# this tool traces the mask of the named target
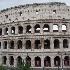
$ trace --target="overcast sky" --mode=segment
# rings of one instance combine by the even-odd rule
[[[7,8],[8,8],[20,5],[26,4],[39,3],[44,3],[47,2],[45,3],[50,2],[65,2],[69,7],[70,5],[70,0],[57,0],[59,1],[55,0],[0,0],[0,10]]]

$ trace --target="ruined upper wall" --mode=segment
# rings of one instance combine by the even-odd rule
[[[56,2],[51,2],[49,3],[39,3],[29,4],[17,6],[5,9],[0,11],[0,24],[3,24],[13,22],[21,21],[32,20],[45,19],[70,19],[70,7],[65,4],[66,3]]]

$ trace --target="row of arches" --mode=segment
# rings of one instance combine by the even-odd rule
[[[44,59],[44,66],[46,67],[50,66],[49,67],[53,66],[51,65],[51,61],[52,59],[48,56],[47,55]],[[37,57],[35,57],[33,62],[35,63],[35,67],[41,67],[42,62],[41,64],[41,59],[38,55]],[[53,61],[54,61],[54,65],[55,67],[60,66],[61,66],[61,58],[58,56],[56,56]],[[65,66],[69,66],[69,56],[65,56],[63,61],[64,65]],[[14,65],[14,58],[15,57],[11,56],[9,58],[9,63],[10,65]],[[20,57],[22,56],[18,56],[16,60],[17,60],[17,66],[21,61],[25,61]],[[8,57],[4,56],[2,57],[3,61],[2,63],[5,64],[7,63],[7,58]],[[31,59],[28,55],[26,58],[29,65],[31,66]]]
[[[43,32],[50,32],[50,26],[48,24],[44,24],[42,30],[43,28]],[[41,28],[39,24],[36,24],[34,27],[34,32],[36,33],[40,33]],[[53,30],[52,28],[53,32],[58,32],[59,28],[58,30],[59,27],[58,24],[53,24]],[[27,25],[26,28],[26,33],[31,33],[32,29],[32,26],[31,25]],[[23,34],[23,26],[18,26],[18,34]],[[60,29],[64,32],[66,32],[67,28],[66,24],[62,24],[62,29]],[[15,30],[15,26],[12,26],[11,29],[11,34],[15,34],[16,28]],[[7,31],[9,30],[7,26],[4,30],[4,34],[7,35],[8,35],[9,32]],[[0,35],[2,35],[2,28],[0,28]]]
[[[42,40],[35,40],[33,44],[34,44],[34,48],[37,49],[41,49],[42,42],[40,41]],[[44,45],[44,49],[50,49],[51,48],[50,45],[50,43],[51,45],[50,40],[46,39],[45,41],[44,39],[43,47]],[[56,49],[60,48],[60,43],[58,39],[55,39],[53,42],[54,45],[54,49]],[[32,45],[32,42],[30,40],[26,40],[25,45],[26,50],[27,49],[31,49]],[[22,49],[23,45],[23,41],[22,40],[18,40],[16,44],[18,45],[16,45],[17,49]],[[15,45],[14,39],[13,41],[12,39],[9,43],[9,47],[10,49],[14,49]],[[63,41],[63,48],[68,48],[68,41],[69,40],[65,39]],[[7,45],[8,45],[7,41],[4,41],[3,44],[3,49],[7,49]],[[1,43],[0,41],[0,45],[1,47]]]

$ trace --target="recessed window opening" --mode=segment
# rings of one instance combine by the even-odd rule
[[[22,49],[22,41],[20,39],[18,42],[18,49]]]
[[[65,32],[66,32],[67,28],[65,24],[63,24],[62,27],[62,31]]]
[[[53,26],[53,32],[58,32],[58,26],[59,25],[55,24]]]
[[[31,49],[31,42],[32,41],[28,40],[26,42],[26,49]]]
[[[36,14],[39,14],[38,10],[36,10]]]
[[[10,56],[10,65],[14,65],[14,60],[13,56]]]
[[[2,59],[2,63],[6,65],[7,60],[6,56],[3,56]]]
[[[60,66],[60,57],[58,56],[57,55],[54,59],[54,65],[56,66]]]
[[[8,18],[8,15],[5,15],[6,18]]]
[[[49,32],[49,25],[45,24],[43,28],[44,33],[45,32]]]
[[[21,10],[19,14],[20,14],[21,17],[22,15],[22,11]]]
[[[56,39],[54,41],[54,49],[58,49],[59,47],[59,41],[60,40]]]
[[[35,25],[34,29],[35,27],[35,33],[40,33],[40,25],[38,24],[36,25]]]
[[[14,34],[15,34],[15,27],[11,27],[11,33]]]
[[[1,48],[1,41],[0,43],[0,50]]]
[[[4,49],[7,49],[7,41],[4,41]]]
[[[46,67],[51,66],[51,60],[49,56],[48,56],[44,58],[44,66]]]
[[[35,49],[41,49],[41,47],[40,40],[36,40],[35,43]]]
[[[63,41],[63,46],[64,48],[68,48],[68,41],[69,40],[65,39]]]
[[[23,28],[24,27],[20,26],[18,28],[18,33],[21,34],[23,33]]]
[[[27,25],[26,29],[26,33],[31,33],[31,26],[29,25]]]
[[[5,34],[8,35],[8,28],[6,26],[5,30]]]
[[[49,40],[45,40],[44,43],[44,49],[50,49],[50,41]]]
[[[56,10],[53,10],[53,14],[56,14]]]
[[[14,41],[11,41],[10,44],[10,49],[14,49]]]

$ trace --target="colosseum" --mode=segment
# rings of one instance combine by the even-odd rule
[[[4,9],[0,11],[0,65],[2,65],[10,67],[17,67],[17,63],[18,64],[21,58],[24,62],[26,61],[26,57],[28,57],[28,62],[33,70],[52,70],[57,69],[66,70],[70,70],[70,28],[69,30],[70,24],[70,6],[68,6],[64,3],[58,2],[51,2],[49,3],[39,3],[29,4],[21,5],[9,8]]]

